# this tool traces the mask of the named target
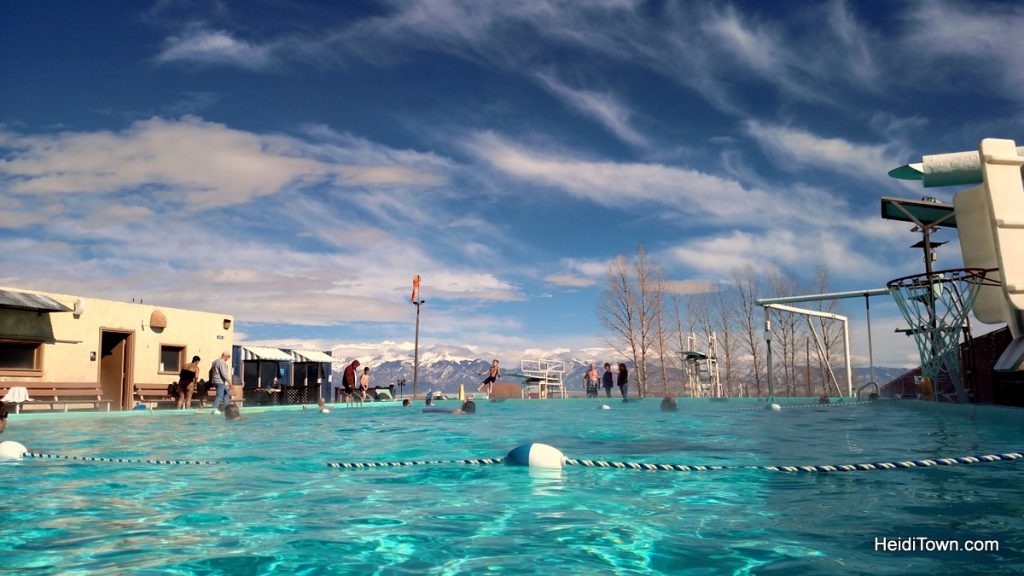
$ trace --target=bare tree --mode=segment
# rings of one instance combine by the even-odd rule
[[[723,385],[730,395],[739,395],[740,391],[734,387],[735,348],[737,341],[734,325],[735,308],[734,293],[721,282],[717,282],[712,297],[713,307],[716,313],[717,335],[720,364],[724,370],[724,380]]]
[[[682,315],[682,298],[678,292],[673,292],[671,296],[675,334],[677,341],[677,347],[676,351],[680,373],[685,377],[686,367],[686,354],[687,348],[685,336],[687,332],[684,325]],[[685,386],[685,381],[681,382],[682,393],[686,393]]]
[[[624,256],[618,256],[610,263],[607,275],[608,286],[599,301],[597,313],[600,321],[611,332],[606,340],[609,346],[623,356],[635,357],[637,348],[638,323],[637,318],[638,314],[629,262]]]
[[[842,350],[842,328],[839,323],[822,317],[816,317],[819,334],[821,338],[825,356],[831,366],[836,367],[841,365],[845,361]],[[824,265],[818,265],[815,270],[814,281],[814,288],[817,294],[830,292],[829,268]],[[838,313],[839,305],[836,300],[818,300],[817,309],[824,312]],[[828,394],[827,383],[829,379],[827,375],[827,368],[823,360],[819,358],[819,368],[822,378],[825,394]]]
[[[790,396],[795,395],[796,364],[798,334],[801,318],[794,313],[778,310],[772,310],[778,337],[775,341],[779,343],[779,353],[782,363],[783,378],[786,394]],[[776,264],[769,270],[767,281],[770,293],[777,297],[794,295],[798,283],[792,275],[788,274]]]
[[[660,270],[657,272],[657,290],[656,298],[658,302],[658,312],[655,319],[657,348],[662,384],[662,395],[666,397],[669,393],[669,377],[668,370],[672,355],[669,349],[669,335],[666,326],[664,310],[666,288],[667,284]]]
[[[607,343],[619,353],[632,359],[638,396],[647,396],[648,360],[653,355],[657,342],[656,331],[662,310],[659,268],[649,258],[642,244],[637,247],[636,258],[632,261],[622,256],[613,260],[608,269],[608,285],[598,305],[598,318],[611,334]]]
[[[752,377],[755,387],[756,394],[759,398],[762,393],[761,387],[762,375],[762,317],[760,308],[756,304],[760,291],[760,281],[752,265],[748,264],[732,270],[732,276],[737,293],[738,311],[737,321],[740,327],[742,343],[751,358]],[[743,382],[745,395],[749,396],[749,379]]]
[[[634,265],[634,271],[637,282],[640,333],[638,351],[640,356],[634,358],[637,376],[638,396],[643,397],[648,396],[648,360],[655,346],[656,341],[655,332],[662,309],[660,273],[660,268],[650,260],[644,246],[640,244],[637,249]]]

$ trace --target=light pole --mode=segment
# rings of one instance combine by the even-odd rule
[[[766,362],[768,393],[769,397],[768,399],[770,403],[774,402],[773,373],[773,368],[772,343],[773,335],[771,331],[770,313],[767,307],[764,309],[765,317],[765,325],[764,338],[766,342]]]
[[[413,391],[412,393],[414,401],[416,399],[418,376],[418,346],[419,336],[420,314],[420,306],[426,301],[417,299],[412,302],[416,307],[416,322],[415,337],[414,352]]]

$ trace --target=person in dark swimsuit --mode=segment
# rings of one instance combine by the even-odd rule
[[[614,377],[610,364],[606,362],[603,366],[605,371],[603,375],[603,387],[606,393],[606,395],[609,399],[611,396],[611,391],[613,387],[614,383]]]
[[[628,369],[624,363],[618,363],[618,373],[617,384],[620,389],[623,400],[626,400],[628,391]]]
[[[177,406],[178,409],[187,408],[192,408],[191,404],[197,377],[199,370],[200,356],[193,356],[191,363],[182,368],[179,374],[179,392]]]
[[[486,390],[486,394],[490,397],[493,389],[493,385],[500,376],[499,361],[494,359],[491,366],[485,373],[487,374],[487,378],[478,386],[477,391],[481,391]]]

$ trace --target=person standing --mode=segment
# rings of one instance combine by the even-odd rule
[[[487,377],[476,390],[479,391],[486,389],[487,396],[490,397],[493,389],[493,384],[500,376],[499,360],[494,359],[491,365],[487,371],[481,373],[481,374],[486,373]]]
[[[212,414],[221,414],[220,407],[222,403],[225,408],[231,404],[231,387],[230,372],[227,361],[230,357],[229,352],[223,352],[218,359],[214,360],[210,370],[210,382],[215,385],[217,390],[213,406]]]
[[[590,398],[596,398],[598,395],[598,390],[601,380],[597,369],[594,363],[591,363],[583,378],[587,397]]]
[[[609,399],[611,396],[611,391],[614,384],[614,376],[611,367],[610,363],[605,362],[603,366],[605,371],[603,375],[603,387],[606,393],[606,395]]]
[[[357,382],[356,381],[356,371],[360,365],[360,362],[356,359],[351,362],[344,370],[343,377],[343,395],[347,396],[347,403],[351,404],[354,397]]]
[[[363,373],[360,378],[359,389],[360,403],[365,402],[368,392],[370,376],[369,373],[370,370],[369,367],[364,367]]]
[[[199,370],[199,365],[201,358],[198,356],[193,356],[191,363],[185,365],[181,370],[179,374],[179,391],[177,409],[187,408],[191,408],[192,399]]]
[[[620,389],[623,400],[626,400],[628,391],[628,369],[624,363],[618,363],[618,373],[617,384]]]

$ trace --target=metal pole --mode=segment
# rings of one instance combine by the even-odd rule
[[[877,384],[875,377],[873,359],[872,330],[871,332],[870,302],[869,295],[865,295],[866,314],[868,343],[869,347],[869,373],[870,381]]]
[[[847,397],[852,397],[852,368],[850,360],[850,349],[848,321],[845,318],[842,323],[843,325],[843,339],[845,363],[845,371],[848,390]]]
[[[774,401],[773,378],[773,363],[771,343],[772,343],[772,338],[770,318],[770,310],[766,307],[764,308],[765,316],[765,333],[767,361],[767,383],[768,387],[769,401]]]
[[[420,306],[425,303],[425,300],[416,300],[414,303],[416,307],[416,326],[415,333],[414,356],[413,390],[413,399],[416,400],[418,376],[418,346],[419,336],[420,314]]]

